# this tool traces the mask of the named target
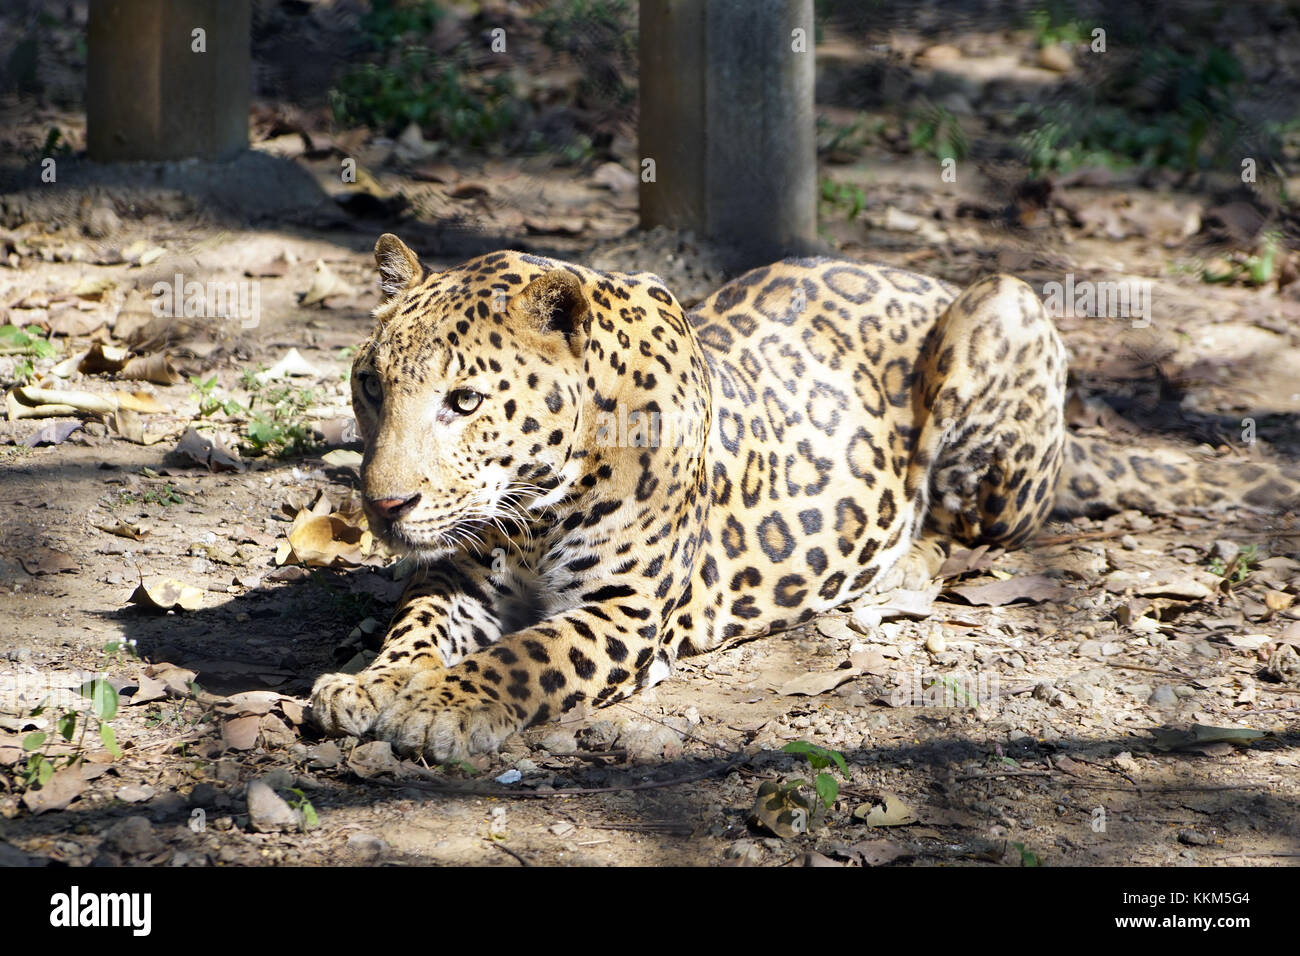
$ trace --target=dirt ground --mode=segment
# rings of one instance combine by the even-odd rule
[[[1295,513],[1136,514],[1052,524],[1022,551],[955,554],[931,591],[886,595],[803,627],[681,662],[673,679],[626,702],[529,730],[473,765],[427,768],[355,740],[323,741],[303,718],[304,701],[317,674],[363,664],[378,642],[407,568],[371,554],[349,526],[347,502],[356,482],[346,373],[377,296],[370,251],[378,232],[394,229],[437,267],[507,242],[603,268],[657,270],[689,305],[725,279],[707,243],[667,232],[637,233],[633,145],[582,171],[537,160],[496,158],[427,163],[414,174],[378,136],[345,143],[267,134],[241,164],[104,173],[68,160],[65,189],[43,193],[15,176],[0,199],[0,318],[53,331],[58,355],[33,361],[42,387],[114,396],[123,412],[0,422],[0,740],[0,863],[214,865],[453,864],[492,865],[1286,865],[1300,858],[1300,521]],[[1017,202],[998,163],[966,163],[956,184],[940,182],[933,159],[867,149],[851,161],[823,155],[824,174],[863,190],[860,214],[824,209],[823,238],[838,253],[966,281],[992,269],[1016,273],[1040,288],[1061,277],[1150,279],[1154,312],[1147,328],[1118,319],[1060,318],[1075,377],[1070,423],[1087,434],[1223,457],[1295,463],[1300,451],[1300,296],[1295,285],[1206,284],[1189,264],[1232,249],[1233,214],[1210,188],[1187,189],[1172,176],[1110,174],[1057,180],[1051,200],[1003,214],[1001,197]],[[778,834],[752,821],[758,787],[815,773],[782,746],[797,740],[841,753],[835,804],[806,832]],[[176,275],[256,284],[258,322],[152,315],[152,289]],[[173,385],[55,366],[97,344],[168,357]],[[247,426],[284,389],[311,451],[283,458],[251,453]],[[115,758],[83,713],[70,743],[56,733],[64,705],[86,706],[74,689],[100,672],[116,687]],[[311,506],[336,513],[338,567],[302,567],[305,546],[287,537]],[[373,174],[367,203],[336,202],[340,149]],[[24,783],[28,736],[40,732],[57,776],[40,788]],[[56,122],[78,143],[80,115],[50,107],[33,112],[10,146]],[[997,37],[1019,81],[1054,82],[1010,37]],[[140,605],[136,588],[165,578],[195,590],[156,596],[175,610]],[[824,62],[843,68],[852,44],[827,36]],[[279,368],[293,349],[302,365],[260,384],[249,374]],[[0,381],[16,383],[22,355],[0,355]],[[982,113],[999,75],[964,93]]]

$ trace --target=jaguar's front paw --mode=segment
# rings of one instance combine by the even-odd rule
[[[362,672],[356,675],[337,673],[322,675],[312,689],[311,716],[326,734],[338,736],[346,735],[363,736],[371,731],[380,712],[392,703],[409,676],[406,672],[394,671]]]
[[[394,702],[380,713],[372,731],[378,738],[390,741],[399,752],[417,754],[437,763],[464,759],[475,754],[495,752],[509,736],[522,728],[524,721],[506,705],[485,696],[470,683],[446,672],[425,672],[413,676],[401,690]]]

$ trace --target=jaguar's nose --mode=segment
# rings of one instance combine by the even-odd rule
[[[409,512],[417,505],[421,498],[421,494],[417,492],[404,496],[376,498],[368,498],[367,503],[370,509],[378,516],[390,522],[397,520]]]

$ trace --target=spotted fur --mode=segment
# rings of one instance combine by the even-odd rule
[[[582,701],[604,704],[664,678],[676,659],[736,639],[790,627],[875,589],[934,573],[949,541],[1018,545],[1038,528],[1055,505],[1078,511],[1167,503],[1204,486],[1192,469],[1067,438],[1063,417],[1066,357],[1058,334],[1032,289],[1015,278],[993,275],[963,290],[904,270],[823,259],[786,261],[743,275],[687,314],[657,276],[610,274],[518,252],[498,252],[431,275],[396,237],[385,235],[375,247],[385,301],[353,368],[354,408],[367,445],[361,474],[372,528],[391,544],[423,559],[374,662],[359,675],[325,674],[314,687],[312,713],[327,732],[374,736],[440,761],[494,749],[518,728],[560,715]]]

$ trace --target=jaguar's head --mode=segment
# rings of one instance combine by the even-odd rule
[[[414,252],[388,233],[379,239],[375,249],[384,301],[376,311],[377,327],[356,355],[351,376],[354,410],[366,445],[362,469],[363,494],[372,529],[389,544],[429,560],[477,544],[490,525],[503,527],[531,516],[561,495],[576,471],[570,464],[578,430],[584,347],[590,330],[591,308],[578,272],[551,261],[512,252],[491,253],[439,274],[425,271]]]

